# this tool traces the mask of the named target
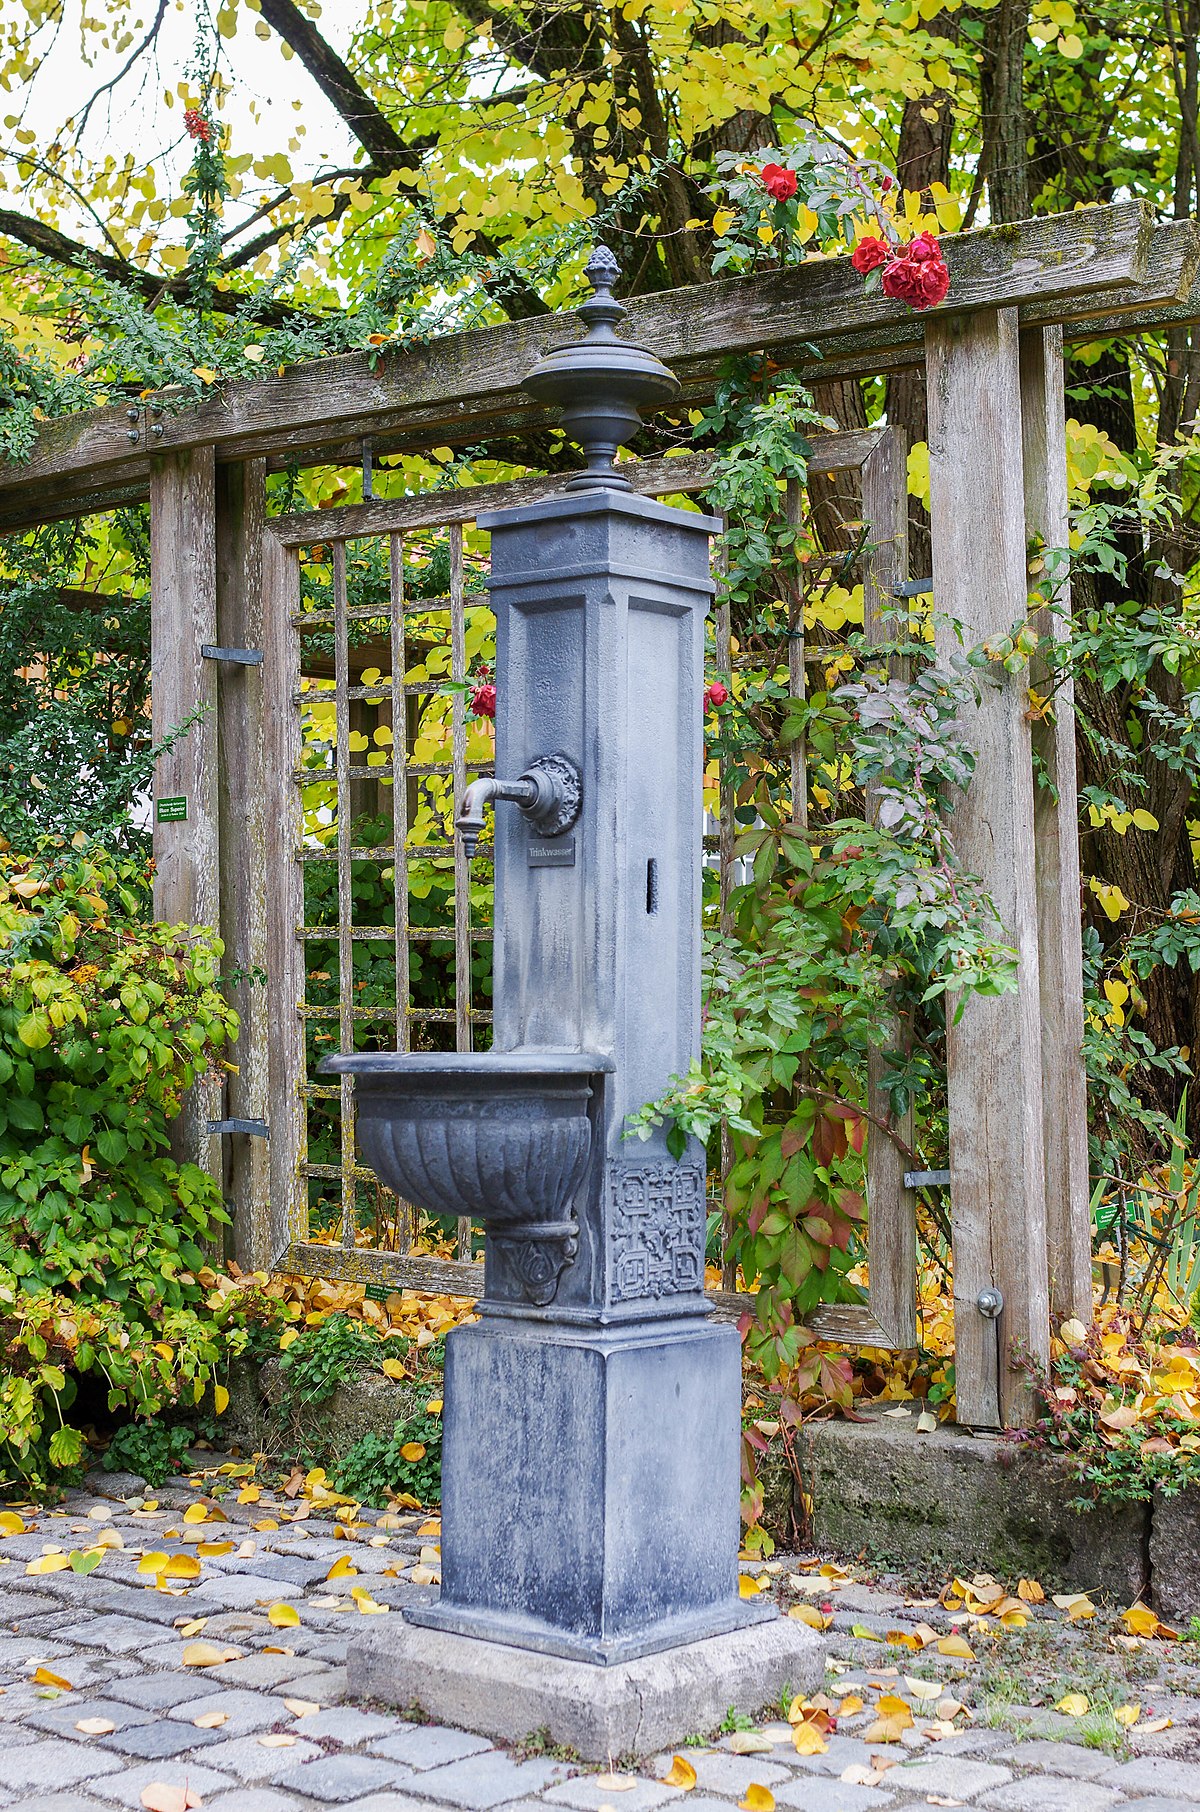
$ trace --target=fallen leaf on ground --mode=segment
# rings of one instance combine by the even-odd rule
[[[1045,1599],[1045,1591],[1038,1580],[1020,1578],[1017,1589],[1017,1596],[1024,1601],[1032,1604],[1043,1603]]]
[[[38,1666],[33,1673],[32,1679],[35,1684],[51,1687],[65,1691],[70,1691],[74,1690],[72,1683],[64,1677],[43,1666]]]
[[[739,1574],[739,1591],[741,1598],[748,1599],[757,1596],[769,1582],[765,1578],[761,1580],[745,1574]]]
[[[299,1613],[294,1606],[284,1602],[276,1602],[269,1607],[268,1614],[268,1619],[271,1625],[276,1628],[291,1627],[298,1627],[301,1621]]]
[[[104,1717],[97,1716],[83,1719],[76,1722],[75,1728],[82,1733],[89,1735],[105,1735],[114,1732],[117,1727],[114,1721]]]
[[[976,1658],[974,1652],[964,1638],[957,1634],[952,1634],[939,1639],[936,1646],[939,1653],[946,1656],[972,1661]]]
[[[756,1731],[738,1731],[732,1736],[728,1747],[733,1754],[746,1755],[771,1752],[775,1746],[771,1739]]]
[[[11,1511],[0,1511],[0,1535],[15,1535],[25,1533],[27,1529],[27,1525],[19,1514]]]
[[[1119,1706],[1114,1711],[1114,1718],[1118,1723],[1127,1728],[1135,1725],[1140,1717],[1140,1706],[1132,1703]]]
[[[204,1668],[221,1664],[234,1659],[241,1658],[243,1651],[236,1648],[220,1647],[210,1642],[194,1642],[185,1646],[181,1660],[183,1666]]]
[[[327,1581],[357,1575],[358,1569],[354,1566],[349,1557],[344,1555],[335,1561],[325,1576]]]
[[[684,1757],[675,1754],[670,1770],[662,1779],[664,1784],[686,1790],[690,1790],[695,1787],[697,1780],[696,1770]]]
[[[285,1698],[282,1703],[297,1719],[317,1713],[321,1710],[321,1706],[316,1702],[298,1698]]]
[[[1170,1717],[1160,1717],[1155,1719],[1148,1720],[1139,1727],[1143,1734],[1157,1734],[1173,1726]]]
[[[631,1790],[639,1784],[638,1777],[622,1774],[609,1773],[595,1777],[594,1785],[603,1791],[620,1792]]]
[[[1064,1715],[1074,1718],[1083,1717],[1090,1709],[1090,1701],[1083,1693],[1071,1693],[1066,1695],[1054,1705],[1054,1709]]]
[[[830,1628],[832,1621],[832,1614],[822,1614],[816,1607],[806,1604],[798,1604],[790,1607],[787,1614],[791,1618],[802,1622],[820,1632]]]
[[[1086,1593],[1078,1594],[1055,1594],[1052,1601],[1056,1607],[1065,1611],[1070,1622],[1089,1619],[1095,1616],[1095,1607]]]
[[[773,1795],[768,1788],[758,1783],[750,1783],[747,1788],[745,1794],[738,1804],[742,1812],[774,1812],[776,1802]]]
[[[69,1569],[71,1560],[66,1553],[44,1554],[28,1563],[25,1569],[26,1576],[42,1576]]]
[[[202,1729],[215,1729],[220,1727],[228,1721],[229,1713],[218,1710],[212,1710],[201,1714],[192,1719],[194,1727]]]
[[[826,1753],[828,1746],[825,1738],[815,1724],[807,1721],[802,1721],[794,1725],[792,1736],[793,1746],[797,1754],[804,1756],[814,1756]]]
[[[375,1600],[369,1590],[364,1587],[351,1588],[351,1595],[361,1614],[386,1614],[388,1610],[387,1606]]]
[[[257,1739],[260,1746],[271,1748],[280,1748],[294,1745],[297,1739],[293,1733],[275,1733],[269,1732],[261,1735]]]
[[[150,1812],[188,1812],[203,1805],[202,1797],[193,1788],[165,1783],[151,1783],[142,1790],[139,1803]]]
[[[849,1717],[858,1713],[864,1709],[864,1700],[856,1694],[848,1694],[841,1701],[839,1707],[839,1716]]]

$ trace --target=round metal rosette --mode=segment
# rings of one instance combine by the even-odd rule
[[[388,1189],[431,1214],[472,1217],[501,1232],[520,1231],[527,1237],[544,1238],[551,1223],[557,1237],[586,1171],[592,1139],[588,1107],[596,1076],[613,1068],[611,1058],[584,1052],[523,1051],[506,1053],[369,1053],[328,1057],[319,1067],[323,1074],[350,1074],[355,1080],[358,1140],[365,1158]]]

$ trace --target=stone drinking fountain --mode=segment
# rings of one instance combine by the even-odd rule
[[[704,1293],[707,1164],[698,1142],[674,1160],[659,1133],[647,1143],[625,1137],[628,1118],[699,1054],[704,640],[715,519],[636,495],[611,462],[640,426],[639,408],[670,402],[680,386],[655,355],[618,337],[617,262],[601,247],[586,267],[595,294],[578,309],[587,335],[546,355],[523,382],[584,447],[588,468],[551,499],[479,517],[491,534],[491,597],[496,616],[496,777],[474,781],[459,804],[458,831],[473,854],[488,805],[495,811],[494,1048],[482,1054],[395,1053],[332,1056],[320,1068],[354,1076],[360,1147],[382,1182],[432,1214],[469,1216],[486,1227],[485,1288],[477,1321],[448,1335],[445,1379],[441,1598],[389,1619],[351,1646],[350,1689],[491,1735],[519,1737],[543,1726],[588,1757],[663,1746],[717,1723],[732,1703],[748,1711],[821,1678],[821,1646],[810,1629],[738,1594],[740,1343],[734,1327],[714,1320]]]

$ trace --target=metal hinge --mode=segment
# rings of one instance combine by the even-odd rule
[[[200,652],[204,659],[250,666],[261,664],[263,660],[263,650],[251,648],[233,648],[216,645],[202,645]]]
[[[207,1121],[207,1135],[243,1134],[269,1140],[269,1130],[267,1121],[259,1119],[231,1118]]]
[[[909,599],[920,596],[932,594],[934,590],[932,576],[905,581],[893,588],[892,596],[897,599]]]

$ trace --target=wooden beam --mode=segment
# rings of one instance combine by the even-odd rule
[[[302,454],[319,444],[396,432],[411,424],[427,437],[478,438],[486,421],[529,422],[534,409],[519,390],[519,377],[548,349],[578,331],[573,320],[550,316],[461,333],[391,354],[355,354],[294,366],[279,376],[224,384],[211,400],[163,417],[164,448],[213,443],[223,460]],[[736,278],[631,300],[627,332],[674,366],[686,384],[731,352],[759,347],[785,357],[807,346],[868,332],[909,347],[915,329],[911,311],[876,292],[868,293],[846,259],[813,258],[790,270],[759,277]],[[935,314],[1036,303],[1064,319],[1094,290],[1141,288],[1144,300],[1154,228],[1147,204],[1132,201],[947,237],[943,243],[952,278],[950,298]],[[8,513],[8,491],[34,492],[52,482],[81,493],[129,483],[145,470],[145,453],[131,453],[125,406],[117,406],[46,424],[30,462],[0,468],[0,510]]]
[[[1012,1344],[1045,1365],[1049,1358],[1037,906],[1034,860],[1032,767],[1026,672],[1009,675],[997,666],[980,706],[962,727],[977,758],[973,778],[954,815],[953,839],[964,869],[980,878],[1020,959],[1017,990],[993,999],[971,997],[948,1032],[948,1087],[958,1416],[968,1426],[1021,1425],[1031,1416],[1031,1397],[1025,1377],[1011,1368]],[[946,656],[959,646],[947,618],[961,624],[966,646],[1005,632],[1026,615],[1026,552],[1017,313],[1010,309],[929,323],[926,327],[933,575],[941,649]],[[1004,1295],[999,1321],[987,1319],[976,1304],[982,1291],[996,1288]]]
[[[515,507],[558,494],[578,472],[568,471],[493,484],[424,492],[407,498],[375,499],[367,503],[292,514],[272,519],[271,530],[288,547],[306,546],[332,540],[468,522],[490,509]],[[715,458],[710,451],[649,460],[624,462],[619,469],[634,491],[644,496],[685,495],[702,490],[709,480]],[[858,470],[889,432],[885,427],[811,436],[813,469],[823,471]]]
[[[156,744],[191,718],[198,718],[157,761],[153,787],[154,914],[159,921],[218,929],[219,917],[216,688],[214,668],[200,656],[201,646],[216,641],[215,463],[210,446],[155,457],[151,470],[151,731]],[[207,1119],[218,1117],[219,1095],[212,1083],[200,1082],[189,1091],[170,1132],[175,1160],[198,1165],[221,1182],[220,1143],[205,1132]]]
[[[1073,684],[1069,678],[1053,693],[1054,717],[1034,719],[1032,745],[1043,767],[1034,797],[1034,834],[1036,866],[1048,1274],[1051,1312],[1057,1322],[1075,1316],[1088,1326],[1093,1311],[1086,1081],[1082,1052],[1084,1033],[1082,919]],[[1055,550],[1069,547],[1068,491],[1063,426],[1065,412],[1061,329],[1029,329],[1019,335],[1026,535]],[[1070,587],[1064,584],[1053,610],[1039,612],[1037,626],[1048,641],[1061,643],[1069,636]],[[1045,697],[1052,690],[1048,661],[1035,659],[1030,672],[1030,687]]]
[[[231,1058],[237,1069],[227,1078],[223,1118],[269,1122],[269,1000],[263,983],[266,967],[265,796],[263,746],[262,665],[223,662],[216,666],[220,843],[220,921],[229,998],[240,1016],[239,1036]],[[262,649],[262,544],[265,516],[265,461],[257,460],[218,469],[216,496],[216,644],[228,648]],[[233,1255],[244,1270],[264,1269],[269,1263],[269,1149],[265,1139],[239,1132],[222,1137],[224,1191],[233,1216]]]

